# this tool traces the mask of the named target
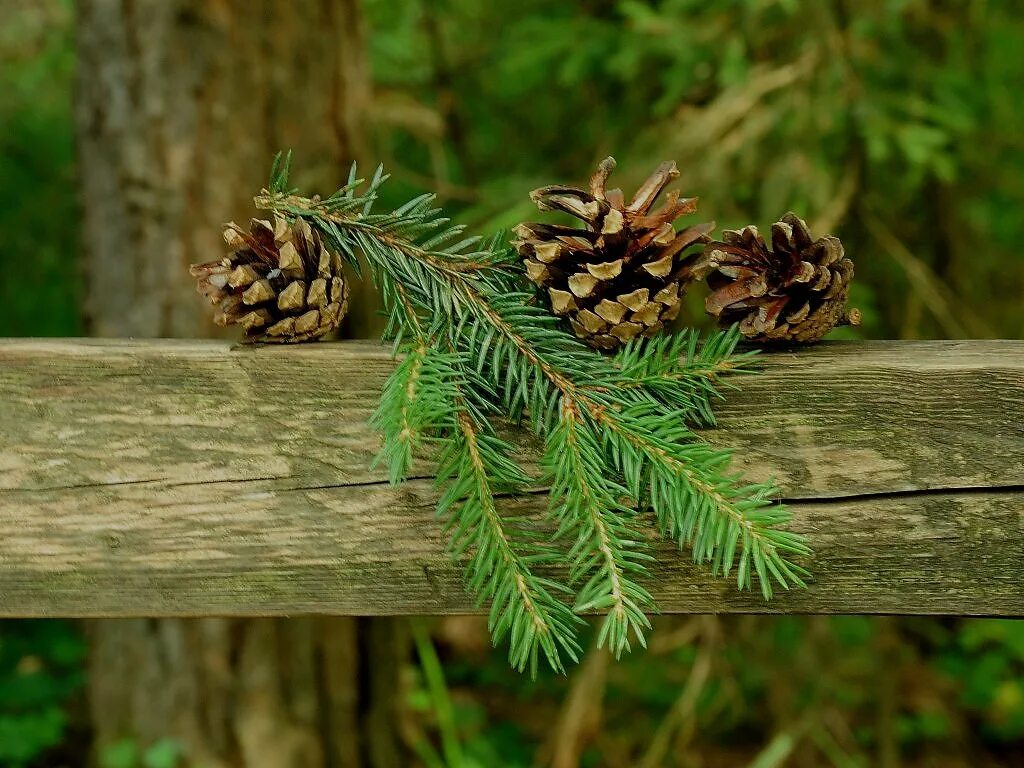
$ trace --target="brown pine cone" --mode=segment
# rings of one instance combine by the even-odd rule
[[[245,328],[247,340],[276,343],[294,343],[314,340],[338,327],[347,310],[348,290],[339,256],[327,248],[317,232],[300,218],[290,225],[284,217],[276,216],[274,222],[252,219],[249,233],[233,222],[225,225],[224,237],[232,252],[220,261],[191,265],[190,272],[197,280],[197,290],[217,306],[213,320],[220,325],[240,324]]]
[[[805,222],[790,211],[771,227],[771,248],[753,225],[738,231],[723,231],[723,241],[712,241],[705,246],[703,262],[709,272],[707,279],[712,291],[706,302],[706,310],[725,327],[737,322],[743,335],[758,342],[816,342],[837,325],[860,324],[860,311],[846,308],[849,286],[854,270],[852,261],[845,257],[843,247],[838,238],[829,235],[813,240]]]
[[[679,216],[696,211],[697,198],[680,198],[677,192],[668,193],[665,204],[652,213],[651,208],[668,183],[680,175],[674,162],[662,163],[627,204],[620,189],[605,190],[605,182],[616,164],[612,157],[603,160],[589,182],[589,191],[567,186],[547,186],[532,191],[531,196],[541,210],[562,210],[583,221],[583,228],[535,223],[520,224],[516,229],[518,251],[524,262],[528,278],[535,283],[555,314],[566,317],[576,335],[591,347],[612,350],[639,335],[652,336],[661,331],[679,312],[682,295],[689,283],[704,276],[694,271],[694,259],[684,253],[690,246],[706,241],[714,223],[696,225],[677,232],[672,225]]]

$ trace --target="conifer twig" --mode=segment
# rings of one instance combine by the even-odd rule
[[[277,157],[268,189],[256,198],[257,206],[309,224],[358,269],[362,257],[383,296],[388,317],[387,335],[404,357],[387,383],[374,421],[385,437],[382,453],[394,482],[406,477],[415,452],[425,442],[439,446],[438,484],[443,488],[438,510],[452,534],[453,554],[467,561],[467,584],[480,600],[490,602],[490,627],[496,641],[509,637],[509,661],[518,669],[535,668],[541,654],[557,671],[581,653],[575,634],[580,612],[604,613],[599,640],[617,655],[643,640],[655,602],[644,585],[652,558],[643,528],[649,510],[661,533],[692,549],[694,562],[709,562],[714,572],[729,576],[735,565],[738,587],[750,589],[755,575],[766,599],[773,586],[801,585],[805,571],[790,558],[809,554],[802,537],[782,530],[791,514],[771,500],[776,491],[770,484],[746,485],[728,469],[729,453],[706,446],[688,426],[714,424],[712,406],[727,375],[751,370],[750,354],[734,355],[738,333],[714,334],[701,345],[692,331],[629,344],[615,358],[606,358],[580,344],[560,327],[558,319],[535,304],[516,262],[499,239],[466,238],[422,195],[388,214],[371,212],[384,176],[380,168],[365,187],[353,168],[347,184],[327,199],[305,198],[287,187],[289,158]],[[549,517],[556,529],[552,538],[540,533],[535,522],[503,514],[497,498],[520,492],[532,481],[515,461],[512,447],[494,433],[491,419],[527,424],[544,442],[541,481],[550,486]],[[557,597],[565,592],[576,595],[574,609]]]

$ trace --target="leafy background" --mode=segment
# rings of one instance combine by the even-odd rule
[[[393,201],[433,188],[465,224],[482,231],[507,227],[533,214],[525,191],[546,182],[584,179],[597,158],[616,153],[622,187],[638,181],[661,158],[678,160],[684,193],[697,195],[723,226],[770,222],[790,207],[807,215],[813,229],[839,234],[858,265],[853,303],[864,310],[863,338],[1023,337],[1024,143],[1022,103],[1024,23],[1017,0],[517,0],[362,0],[369,23],[375,93],[372,120],[376,154],[394,174]],[[664,617],[658,621],[651,650],[615,665],[596,654],[567,677],[543,676],[535,683],[511,673],[476,619],[454,619],[416,626],[417,658],[410,661],[409,731],[426,766],[638,765],[643,766],[1011,766],[1024,764],[1024,623],[976,619],[826,617]],[[68,1],[0,3],[0,336],[80,333],[71,80],[73,9]],[[74,624],[63,622],[0,622],[0,766],[70,765],[80,739],[83,643]],[[110,768],[178,765],[174,743],[123,744],[103,758]],[[701,325],[700,296],[694,296],[683,322]]]

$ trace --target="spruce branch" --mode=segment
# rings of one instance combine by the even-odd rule
[[[654,609],[653,597],[636,579],[646,575],[644,563],[653,560],[630,525],[635,510],[619,501],[628,495],[627,489],[607,476],[604,455],[594,425],[570,403],[564,405],[561,421],[550,435],[543,462],[551,481],[551,513],[558,524],[558,535],[575,532],[575,540],[570,550],[570,582],[577,583],[590,576],[579,592],[575,609],[580,612],[602,610],[607,612],[598,639],[598,646],[608,645],[616,655],[629,648],[630,631],[641,645],[645,645],[644,631],[651,626],[645,612]]]
[[[802,537],[784,530],[791,513],[772,499],[777,493],[771,484],[746,484],[728,468],[730,453],[707,446],[691,427],[714,425],[713,405],[730,376],[753,370],[751,354],[735,354],[738,332],[719,333],[700,343],[694,331],[629,344],[611,359],[589,349],[563,330],[559,320],[536,303],[512,254],[499,237],[487,242],[465,235],[434,207],[432,195],[421,195],[392,212],[372,212],[384,175],[379,167],[367,186],[351,171],[348,183],[328,198],[308,198],[287,187],[288,157],[279,157],[256,206],[307,223],[356,267],[363,260],[382,295],[388,317],[387,334],[403,358],[386,384],[374,422],[385,438],[381,455],[394,482],[406,477],[417,451],[428,444],[438,447],[439,512],[452,536],[452,553],[466,562],[468,588],[482,601],[490,601],[490,627],[496,641],[508,636],[510,661],[516,669],[535,668],[541,654],[557,671],[581,652],[574,636],[580,613],[603,612],[600,640],[617,655],[643,639],[655,601],[644,586],[652,559],[643,529],[649,511],[661,534],[691,548],[694,560],[727,577],[735,566],[740,589],[751,588],[755,573],[765,598],[772,596],[772,586],[802,585],[803,569],[792,560],[809,554]],[[499,499],[520,493],[533,482],[513,459],[513,448],[493,431],[494,418],[528,426],[544,441],[540,481],[551,488],[548,512],[555,534],[544,538],[533,521],[503,513]],[[567,564],[567,584],[551,575]],[[566,592],[576,595],[573,609],[558,597]]]
[[[439,463],[438,478],[440,482],[450,481],[439,503],[439,513],[448,520],[446,526],[452,533],[455,556],[470,552],[466,581],[481,602],[491,600],[488,627],[497,642],[511,635],[509,662],[520,671],[528,666],[535,675],[539,648],[553,669],[563,671],[562,653],[575,662],[581,651],[574,634],[580,620],[556,594],[569,591],[555,580],[538,577],[533,570],[537,566],[554,566],[558,560],[557,552],[531,532],[522,520],[509,520],[499,513],[495,499],[499,492],[510,493],[521,492],[529,479],[510,458],[512,447],[489,432],[488,426],[475,421],[467,410],[458,413],[458,439],[449,440]]]

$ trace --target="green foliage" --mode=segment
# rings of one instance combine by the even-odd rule
[[[0,24],[0,230],[3,246],[0,255],[0,336],[41,335],[74,335],[80,331],[79,273],[76,257],[77,250],[75,184],[73,160],[74,130],[71,111],[71,83],[74,59],[70,24],[70,2],[46,3]]]
[[[442,216],[424,194],[388,213],[373,213],[372,206],[385,179],[380,168],[364,189],[353,166],[347,185],[324,200],[303,198],[287,187],[290,156],[276,158],[268,191],[257,197],[258,206],[289,217],[303,217],[355,265],[361,254],[383,295],[390,336],[405,359],[386,384],[374,421],[386,437],[383,452],[393,481],[407,476],[416,446],[430,441],[439,451],[438,483],[444,490],[437,510],[452,535],[452,556],[467,559],[467,585],[481,602],[490,601],[489,627],[496,642],[509,639],[509,663],[535,675],[540,656],[558,671],[581,654],[575,635],[581,613],[600,612],[604,617],[597,644],[619,654],[644,640],[654,602],[643,583],[652,558],[641,524],[650,511],[662,534],[691,549],[696,563],[709,563],[713,571],[728,577],[735,567],[737,586],[748,590],[755,575],[766,600],[776,586],[802,585],[802,569],[789,558],[810,554],[800,536],[780,530],[791,515],[772,500],[772,485],[746,485],[728,469],[729,453],[705,446],[689,425],[713,423],[710,405],[722,375],[749,368],[750,355],[732,355],[739,336],[735,331],[713,336],[701,347],[692,331],[631,344],[614,360],[588,349],[561,328],[558,319],[536,303],[511,253],[497,238],[485,244]],[[516,451],[491,425],[493,417],[528,425],[544,443],[538,480],[550,486],[548,517],[556,529],[550,538],[533,521],[501,511],[499,497],[522,492],[532,481],[515,459]],[[566,560],[569,567],[565,583],[550,575]],[[564,592],[576,596],[572,611],[560,598]]]
[[[978,718],[986,734],[1001,741],[1024,740],[1024,622],[1008,620],[974,620],[966,623],[962,631],[951,638],[939,661],[938,667],[960,683],[959,704]]]
[[[67,723],[67,717],[64,706],[68,698],[83,684],[81,666],[85,651],[82,640],[69,623],[54,621],[13,622],[4,620],[0,625],[0,765],[15,768],[28,765],[39,755],[62,741]]]
[[[420,664],[420,678],[416,680],[410,694],[410,706],[435,727],[439,736],[440,750],[436,749],[425,733],[417,733],[412,742],[413,749],[425,768],[485,768],[499,765],[503,768],[525,768],[530,765],[530,753],[520,730],[510,722],[503,727],[483,729],[488,725],[483,707],[473,701],[453,701],[446,679],[443,666],[430,637],[425,623],[418,618],[411,621],[413,638]]]
[[[117,742],[100,751],[99,768],[181,768],[185,763],[182,749],[175,741],[168,739],[161,739],[143,750],[134,740],[126,739]]]
[[[591,726],[592,765],[689,765],[688,756],[700,755],[721,765],[799,764],[861,768],[883,764],[877,755],[888,750],[898,765],[1015,766],[1022,746],[1016,690],[1022,674],[1019,646],[1024,635],[1020,622],[995,620],[892,619],[860,616],[802,617],[723,617],[658,617],[650,650],[605,667],[598,684],[588,683],[586,701],[575,700],[572,711]],[[514,741],[518,765],[545,764],[546,747],[574,732],[559,732],[576,684],[589,673],[585,664],[568,680],[548,673],[532,683],[441,643],[451,700],[476,704],[456,720],[463,749],[511,750]],[[673,747],[660,762],[650,763],[652,744],[668,733]],[[507,711],[530,710],[515,718],[518,728],[510,735],[504,726]],[[978,749],[983,739],[997,745],[989,754]]]
[[[627,168],[643,169],[666,156],[678,161],[687,194],[698,195],[724,228],[773,221],[784,210],[800,210],[815,231],[839,234],[857,264],[856,305],[871,304],[863,332],[874,337],[1021,336],[1024,319],[1014,302],[1024,289],[1023,220],[1014,213],[1024,199],[1024,147],[1018,138],[1024,107],[1012,85],[1024,76],[1019,49],[1024,23],[1015,0],[905,0],[716,0],[610,0],[599,2],[427,3],[422,0],[365,0],[372,27],[373,62],[383,98],[434,108],[443,125],[441,135],[394,122],[383,126],[379,150],[401,185],[413,179],[449,194],[464,219],[487,229],[512,226],[528,214],[520,192],[555,178],[575,178],[612,150]],[[686,323],[694,325],[703,314],[697,302]],[[933,277],[943,291],[929,291],[922,274]],[[888,233],[913,256],[904,259]]]

